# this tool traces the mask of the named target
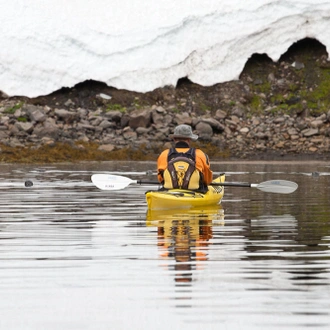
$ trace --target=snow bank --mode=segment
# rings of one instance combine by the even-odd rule
[[[249,57],[255,53],[265,53],[275,62],[295,42],[307,37],[317,39],[330,50],[330,2],[322,0],[290,0],[284,1],[256,0],[157,0],[93,0],[29,0],[12,0],[0,3],[0,90],[10,95],[21,95],[31,97],[48,94],[63,87],[72,87],[76,84],[90,79],[103,82],[112,87],[140,92],[146,92],[168,85],[175,85],[180,78],[187,77],[193,82],[206,86],[237,79]]]

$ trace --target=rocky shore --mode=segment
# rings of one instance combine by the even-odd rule
[[[329,97],[330,77],[330,67],[324,47],[316,41],[306,40],[288,51],[278,63],[274,63],[265,55],[254,55],[248,62],[239,80],[209,87],[198,86],[185,79],[180,80],[176,87],[166,87],[146,94],[117,90],[99,82],[89,81],[78,85],[71,89],[65,88],[50,95],[31,99],[23,97],[10,97],[0,92],[0,121],[1,161],[44,161],[129,159],[134,160],[155,159],[160,151],[171,144],[169,137],[175,126],[182,123],[191,125],[195,133],[200,136],[195,146],[201,147],[214,159],[253,159],[308,158],[329,159],[330,139],[330,101]],[[49,156],[56,149],[58,154],[49,158],[40,156],[44,153]]]

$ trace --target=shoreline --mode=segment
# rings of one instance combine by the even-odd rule
[[[134,162],[156,162],[158,156],[163,149],[169,147],[168,143],[163,144],[160,148],[153,150],[148,149],[142,146],[138,149],[134,148],[127,148],[117,149],[109,151],[100,149],[98,144],[94,144],[79,142],[78,143],[70,142],[62,143],[61,142],[36,147],[32,146],[27,146],[11,147],[0,143],[0,164],[54,164],[67,163],[71,164],[85,162],[96,162],[100,163],[109,161]],[[290,163],[315,162],[330,163],[330,152],[319,154],[274,152],[275,151],[253,153],[248,154],[244,153],[240,158],[238,154],[231,156],[227,154],[223,156],[216,153],[211,149],[204,148],[196,143],[195,147],[200,148],[209,156],[211,163],[240,163],[244,162],[255,163]]]
[[[238,80],[205,87],[193,83],[183,77],[176,86],[166,86],[145,94],[116,89],[100,82],[88,80],[71,88],[63,88],[51,94],[30,99],[26,97],[0,95],[0,163],[52,163],[90,161],[124,160],[128,161],[155,160],[162,150],[171,146],[170,135],[178,124],[189,124],[200,138],[193,146],[202,149],[212,161],[295,161],[299,162],[313,160],[330,161],[330,102],[329,95],[330,81],[328,73],[330,66],[325,57],[327,53],[322,45],[312,40],[305,40],[290,48],[278,63],[274,63],[265,56],[251,56]],[[302,64],[299,69],[291,64],[299,60]]]

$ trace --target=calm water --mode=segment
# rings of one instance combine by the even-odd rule
[[[227,187],[221,207],[200,213],[167,212],[147,214],[144,192],[157,186],[130,186],[124,190],[115,192],[100,191],[90,183],[90,174],[107,172],[127,176],[133,179],[154,179],[152,175],[146,176],[146,170],[154,170],[154,163],[117,163],[41,166],[1,165],[0,198],[0,295],[0,329],[231,329],[330,329],[330,166],[326,163],[220,163],[213,166],[215,172],[226,171],[228,181],[258,183],[272,179],[283,179],[298,182],[298,191],[288,195],[264,193],[254,188]],[[33,180],[33,187],[24,188],[24,181]]]

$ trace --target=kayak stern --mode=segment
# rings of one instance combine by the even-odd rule
[[[197,208],[216,205],[220,203],[222,198],[224,194],[224,186],[215,186],[209,185],[207,193],[202,193],[188,190],[178,189],[173,189],[161,191],[162,190],[154,191],[148,191],[146,194],[146,199],[148,206],[148,210],[155,210],[178,209],[188,209]],[[213,183],[220,183],[225,181],[225,173],[213,180]]]

